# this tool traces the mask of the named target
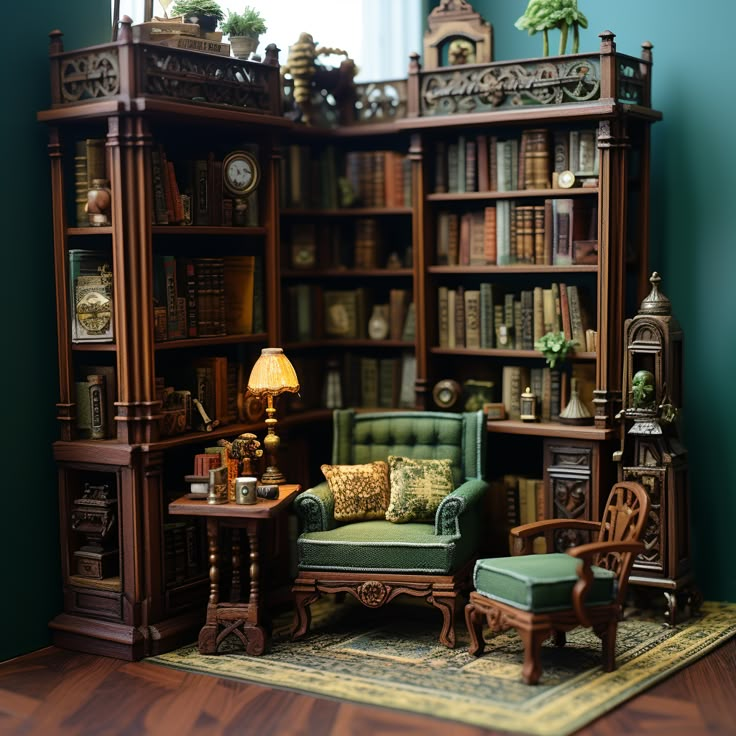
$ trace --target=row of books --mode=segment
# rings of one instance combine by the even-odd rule
[[[94,179],[108,180],[106,157],[105,138],[85,138],[75,142],[74,160],[75,206],[76,226],[81,227],[87,227],[90,223],[87,211],[88,193]]]
[[[413,408],[415,404],[416,359],[413,353],[405,352],[399,357],[389,357],[379,358],[375,356],[346,352],[339,358],[329,362],[322,389],[322,402],[324,407],[333,409],[348,407],[381,408]]]
[[[289,246],[288,262],[292,268],[302,270],[318,268],[351,269],[365,269],[411,267],[411,235],[409,227],[396,226],[395,222],[390,227],[373,217],[360,217],[341,222],[294,222],[285,228],[285,241]]]
[[[534,394],[537,402],[536,415],[544,421],[557,421],[569,398],[571,377],[576,379],[579,397],[593,417],[594,415],[593,393],[595,388],[595,365],[575,363],[570,374],[564,371],[547,367],[531,367],[520,365],[504,365],[501,369],[501,399],[509,419],[519,420],[521,412],[521,394],[529,387]]]
[[[190,258],[159,254],[154,256],[154,340],[160,341],[209,336],[259,333],[264,331],[263,278],[263,260],[261,255],[247,255],[201,258]]]
[[[285,208],[305,208],[336,209],[342,207],[411,207],[411,174],[408,156],[404,153],[391,150],[355,151],[339,153],[335,147],[329,145],[320,151],[309,145],[290,144],[283,159],[281,199],[281,206]]]
[[[578,285],[554,282],[548,287],[538,286],[518,292],[506,291],[497,283],[484,282],[476,289],[441,286],[437,289],[438,307],[438,339],[440,348],[488,348],[534,350],[534,343],[548,332],[562,332],[567,340],[575,340],[578,351],[592,352],[596,350],[596,333],[590,326],[590,318]]]
[[[388,327],[387,339],[410,342],[414,340],[415,313],[410,290],[397,288],[388,291],[388,302],[379,302],[364,288],[335,290],[308,283],[286,286],[288,323],[284,327],[289,340],[298,342],[324,338],[349,339],[363,339],[368,337],[368,318],[374,307],[379,306],[379,311],[387,315]]]
[[[153,224],[158,225],[174,224],[204,226],[258,226],[258,208],[257,191],[252,192],[240,204],[223,190],[223,161],[211,151],[205,158],[171,160],[161,144],[152,149],[151,157],[153,192]],[[258,155],[258,146],[248,144],[240,147]]]
[[[589,200],[566,198],[548,198],[541,204],[521,204],[512,200],[502,200],[481,209],[461,213],[445,210],[438,211],[436,218],[437,235],[436,246],[436,261],[438,265],[507,265],[518,264],[563,265],[597,263],[597,207]]]
[[[503,494],[505,499],[506,525],[509,528],[546,519],[546,508],[544,483],[542,479],[515,474],[506,474],[500,478],[494,479],[491,483],[492,493]],[[534,540],[534,553],[543,553],[547,551],[545,538],[541,537]],[[514,551],[510,542],[509,551],[513,555]]]
[[[207,567],[205,526],[195,519],[180,521],[171,521],[163,524],[164,581],[167,586],[178,585],[189,579],[205,575]]]
[[[480,133],[474,136],[460,135],[452,141],[437,140],[434,150],[434,193],[457,193],[491,191],[512,191],[528,189],[546,189],[557,186],[556,174],[569,169],[578,177],[595,179],[598,175],[599,159],[595,130],[591,128],[569,130],[528,129],[517,136],[504,137]]]

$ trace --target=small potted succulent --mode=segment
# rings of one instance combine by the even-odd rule
[[[246,5],[241,13],[229,11],[227,19],[222,24],[222,31],[228,35],[232,47],[233,55],[239,58],[247,59],[258,47],[259,36],[267,31],[265,20],[256,8]]]
[[[547,333],[537,340],[534,345],[535,349],[541,352],[550,368],[555,368],[558,363],[564,363],[569,351],[573,349],[577,343],[573,340],[569,340],[565,339],[564,333],[551,331]]]
[[[219,4],[213,0],[175,0],[171,10],[172,16],[183,16],[185,21],[199,24],[201,32],[211,32],[216,30],[218,22],[222,21],[224,17],[224,12]]]

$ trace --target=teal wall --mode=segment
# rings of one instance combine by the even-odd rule
[[[736,601],[736,576],[731,539],[736,533],[736,463],[730,464],[736,440],[736,405],[731,385],[736,367],[736,238],[732,208],[736,194],[736,144],[733,127],[736,116],[734,85],[733,29],[736,25],[736,5],[718,0],[617,0],[613,2],[579,0],[578,5],[590,21],[588,29],[581,31],[581,52],[598,50],[598,34],[606,29],[615,33],[618,51],[639,57],[642,41],[654,43],[653,104],[665,117],[652,128],[652,233],[651,266],[663,276],[663,292],[670,298],[685,335],[685,366],[684,428],[689,457],[692,500],[692,529],[697,578],[706,598]],[[541,35],[530,37],[513,26],[525,9],[527,0],[471,0],[472,6],[494,25],[494,59],[501,60],[541,55]],[[550,52],[556,53],[559,33],[550,37]]]
[[[736,145],[730,128],[736,117],[730,49],[736,18],[736,7],[716,0],[701,0],[695,13],[690,0],[619,0],[615,3],[578,0],[591,25],[582,32],[581,51],[597,50],[600,30],[616,32],[619,51],[637,56],[643,40],[654,42],[654,105],[666,115],[653,129],[652,266],[662,273],[664,288],[685,331],[685,431],[690,456],[694,550],[698,579],[707,598],[736,600],[736,569],[729,538],[736,533],[736,467],[727,462],[736,433],[731,385],[735,362],[736,302],[733,298],[736,252],[731,199],[736,191]],[[56,478],[50,448],[56,433],[53,406],[57,399],[51,228],[46,132],[35,120],[36,111],[49,105],[46,31],[61,28],[68,49],[109,39],[109,4],[103,0],[39,0],[33,4],[33,24],[28,23],[28,10],[14,3],[5,10],[6,26],[14,16],[22,33],[6,33],[2,54],[7,82],[4,108],[0,120],[0,140],[5,141],[6,187],[2,204],[4,275],[1,312],[6,315],[3,359],[5,463],[0,548],[0,578],[3,604],[0,615],[0,660],[44,646],[50,641],[47,623],[61,608]],[[494,26],[496,60],[538,56],[542,39],[517,31],[512,25],[526,5],[525,0],[475,0],[474,5]]]
[[[61,608],[57,489],[51,447],[57,431],[53,408],[58,398],[53,259],[46,129],[35,121],[36,112],[50,105],[47,33],[56,27],[65,32],[66,48],[74,48],[110,39],[110,3],[103,0],[38,0],[32,4],[12,3],[2,9],[6,31],[1,53],[5,92],[0,119],[0,136],[5,164],[0,239],[3,255],[2,313],[4,317],[2,368],[2,408],[4,469],[0,529],[0,660],[47,645],[50,641],[48,622]]]

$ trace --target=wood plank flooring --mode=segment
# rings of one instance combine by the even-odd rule
[[[132,663],[50,647],[0,664],[0,734],[11,736],[90,736],[103,735],[128,736],[205,734],[209,735],[316,736],[492,736],[495,732],[379,708],[351,704],[165,668],[143,662]],[[702,735],[732,736],[736,734],[736,639],[732,639],[716,651],[577,732],[583,736],[696,736]]]

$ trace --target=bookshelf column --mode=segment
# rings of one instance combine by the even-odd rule
[[[431,405],[431,392],[428,379],[428,343],[426,337],[431,314],[427,292],[426,271],[429,261],[426,249],[430,246],[425,242],[425,174],[423,162],[422,139],[420,134],[412,134],[409,153],[411,164],[413,206],[412,238],[413,262],[414,273],[413,278],[414,297],[416,308],[415,345],[416,365],[415,396],[417,408],[428,409]]]
[[[623,342],[623,334],[614,326],[623,324],[625,306],[624,299],[627,210],[625,198],[625,186],[627,179],[627,151],[629,147],[628,135],[623,120],[601,121],[598,132],[598,146],[600,150],[599,239],[598,320],[598,356],[596,372],[596,384],[599,388],[594,391],[595,425],[600,428],[610,428],[621,402],[620,388]]]
[[[142,117],[109,117],[107,141],[108,169],[111,173],[113,248],[113,270],[115,281],[115,298],[114,302],[119,395],[116,407],[117,436],[119,441],[135,444],[153,441],[158,437],[158,421],[160,417],[160,402],[155,400],[154,384],[152,260],[150,249],[151,227],[150,159],[151,135]]]
[[[67,317],[70,313],[67,265],[66,210],[63,199],[64,181],[62,159],[62,148],[58,127],[50,128],[48,150],[50,158],[52,193],[52,213],[55,262],[62,265],[55,270],[55,282],[58,344],[59,400],[57,404],[57,418],[60,422],[60,438],[69,442],[73,439],[75,419],[77,410],[73,395],[73,387],[74,381],[71,369],[70,340],[70,329]]]

